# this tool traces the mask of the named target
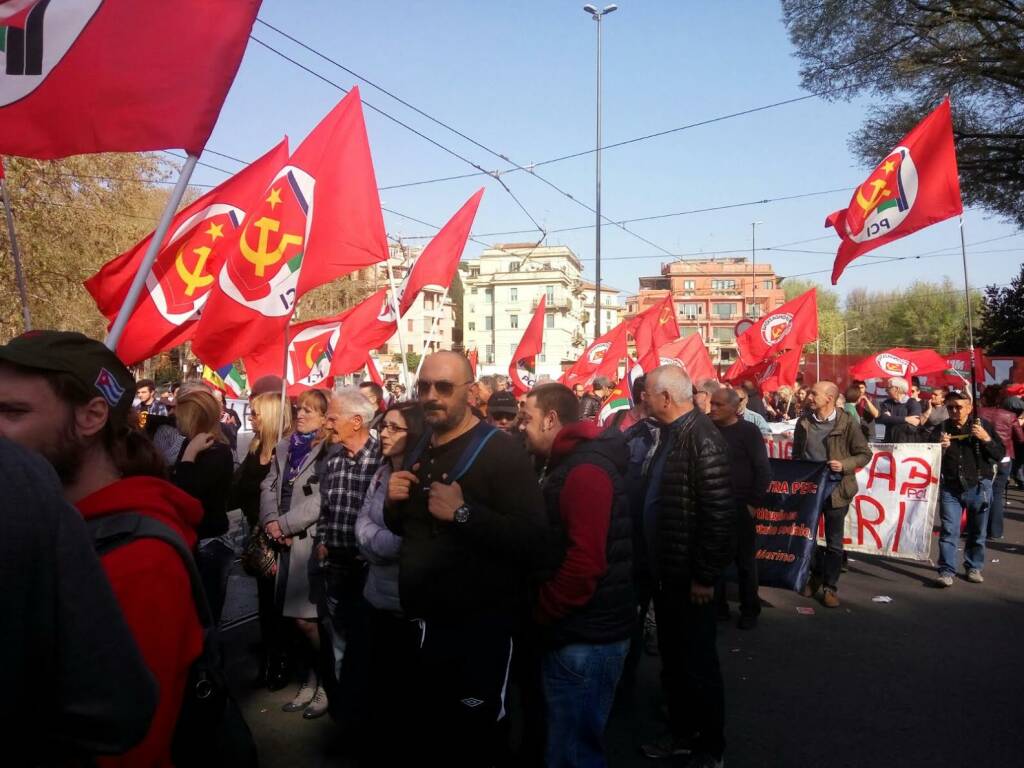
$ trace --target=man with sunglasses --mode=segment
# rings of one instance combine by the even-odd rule
[[[488,423],[509,434],[514,434],[519,407],[515,397],[510,391],[500,391],[493,394],[488,403]]]
[[[503,725],[515,617],[526,610],[528,576],[541,564],[546,538],[542,497],[528,457],[512,437],[480,421],[470,410],[471,367],[465,356],[445,351],[426,356],[415,389],[432,432],[425,443],[407,455],[408,469],[391,474],[384,520],[389,528],[403,538],[399,569],[399,590],[404,613],[420,625],[411,653],[413,674],[408,693],[414,718],[400,729],[419,760],[442,765],[479,766],[495,764]]]
[[[950,390],[944,402],[951,416],[936,433],[943,450],[940,481],[940,506],[941,528],[939,547],[938,577],[935,582],[936,588],[952,587],[957,567],[957,548],[962,510],[967,509],[967,528],[965,532],[964,559],[965,577],[968,582],[979,583],[984,581],[981,573],[985,560],[985,546],[988,512],[991,499],[994,466],[1005,456],[1002,442],[992,437],[997,433],[991,423],[981,418],[971,419],[972,405],[969,393]]]

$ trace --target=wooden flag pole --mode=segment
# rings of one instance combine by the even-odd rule
[[[125,299],[104,343],[110,350],[115,350],[127,323],[138,301],[157,256],[169,229],[172,219],[182,200],[193,172],[198,161],[198,156],[189,154],[181,170],[177,181],[166,204],[156,229],[152,236],[142,263],[135,275]]]
[[[2,173],[0,173],[0,191],[5,211],[6,221],[15,273],[16,282],[22,307],[24,330],[29,331],[32,327],[27,290],[14,223],[13,212],[7,190],[6,182]]]

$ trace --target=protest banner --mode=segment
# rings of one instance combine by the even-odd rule
[[[771,460],[772,478],[763,504],[754,508],[756,540],[755,549],[759,583],[765,586],[778,587],[799,591],[808,579],[815,548],[815,532],[818,527],[822,506],[834,487],[835,481],[824,463],[786,460]]]
[[[851,504],[844,535],[844,547],[847,551],[918,560],[930,560],[934,516],[938,505],[941,449],[937,443],[908,443],[898,444],[870,443],[873,453],[871,461],[857,473],[858,491]],[[792,433],[779,433],[764,440],[771,459],[792,459]],[[819,526],[818,537],[820,543],[824,543],[824,528]]]

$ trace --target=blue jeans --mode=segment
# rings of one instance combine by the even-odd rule
[[[601,768],[607,765],[604,750],[604,733],[629,646],[629,639],[609,644],[573,644],[545,653],[542,664],[543,687],[547,708],[548,733],[546,753],[546,768],[588,767]]]
[[[1009,483],[1012,466],[1012,461],[999,462],[992,489],[992,502],[988,517],[987,534],[990,538],[1002,538],[1004,534],[1004,512],[1006,492]]]
[[[967,527],[965,532],[964,565],[966,569],[982,570],[985,562],[985,546],[987,521],[992,480],[981,480],[978,485],[961,493],[956,493],[943,486],[940,490],[940,510],[941,526],[938,570],[940,575],[957,573],[957,546],[960,536],[960,523],[963,508],[967,509]]]

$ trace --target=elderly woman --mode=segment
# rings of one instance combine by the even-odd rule
[[[316,468],[322,445],[322,430],[326,422],[328,397],[322,390],[309,390],[298,397],[293,433],[276,445],[268,474],[261,486],[260,523],[266,533],[281,548],[276,587],[276,601],[282,616],[293,619],[306,641],[308,668],[307,675],[292,701],[284,705],[283,710],[290,713],[302,710],[304,719],[314,719],[326,714],[328,706],[327,696],[318,678],[316,661],[319,651],[319,640],[316,604],[311,601],[309,573],[314,544],[315,526],[320,514],[320,488]]]

